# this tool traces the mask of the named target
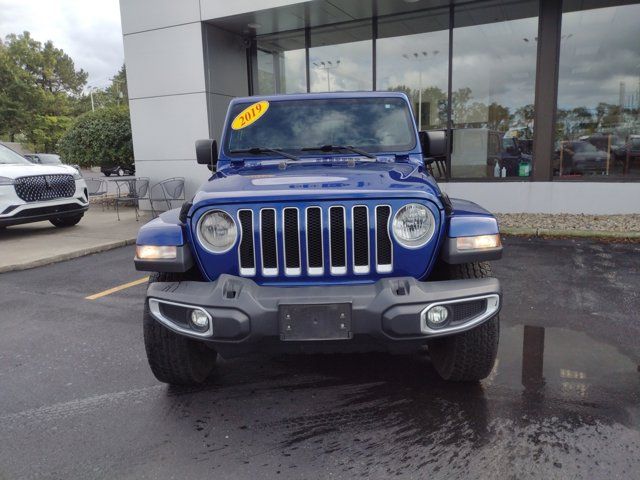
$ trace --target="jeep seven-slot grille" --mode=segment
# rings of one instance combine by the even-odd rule
[[[314,275],[344,275],[350,272],[357,275],[369,273],[373,270],[382,273],[392,272],[392,246],[388,225],[392,209],[384,204],[373,209],[360,204],[349,209],[339,205],[334,205],[327,208],[316,206],[299,209],[295,207],[285,207],[281,209],[267,208],[256,210],[242,209],[238,213],[241,235],[238,251],[240,274],[247,277],[259,274],[266,276],[275,276],[283,273],[288,276]],[[258,257],[259,273],[255,266]],[[283,250],[279,256],[279,248]]]
[[[255,275],[255,261],[254,248],[253,225],[253,214],[251,210],[241,210],[238,213],[241,230],[241,241],[239,247],[240,269],[241,274],[246,275]]]
[[[75,181],[72,175],[60,174],[45,175],[20,177],[14,180],[14,186],[17,196],[26,202],[33,202],[51,200],[62,198],[68,198],[74,195],[76,188]]]
[[[276,236],[277,236],[275,213],[275,209],[264,209],[260,211],[261,237],[263,275],[277,275],[278,271],[277,244]]]

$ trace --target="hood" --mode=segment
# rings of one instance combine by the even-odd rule
[[[424,172],[423,166],[413,163],[387,162],[358,162],[353,166],[349,166],[345,163],[313,163],[302,162],[289,164],[286,169],[280,169],[277,163],[268,165],[264,163],[236,170],[229,169],[216,173],[208,182],[203,185],[193,201],[195,207],[202,204],[289,200],[303,197],[323,199],[347,198],[351,199],[366,198],[414,197],[430,199],[438,202],[440,191],[434,179]]]
[[[77,170],[71,166],[65,165],[50,165],[24,164],[12,164],[8,165],[4,164],[0,164],[0,176],[15,179],[19,177],[41,175],[64,174],[72,175],[77,174]]]

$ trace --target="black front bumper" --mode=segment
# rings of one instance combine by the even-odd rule
[[[359,285],[296,287],[282,287],[260,286],[248,279],[223,274],[216,282],[160,282],[151,284],[148,289],[147,300],[151,315],[167,327],[180,334],[212,343],[224,357],[256,351],[308,352],[395,351],[415,350],[430,338],[458,333],[476,327],[496,315],[501,307],[501,290],[499,281],[493,278],[431,282],[420,282],[412,278],[384,278],[373,284]],[[299,326],[312,319],[293,318],[294,323],[286,321],[291,311],[302,315],[305,310],[299,306],[318,306],[328,314],[342,315],[346,322],[335,319],[341,330],[341,340],[330,334],[326,340],[316,336],[307,338],[288,334]],[[438,329],[429,328],[422,313],[435,304],[445,305],[451,311],[451,320],[447,325]],[[199,332],[188,322],[193,309],[204,310],[211,319],[211,328]]]
[[[0,226],[10,226],[36,222],[59,218],[74,216],[84,214],[89,208],[88,201],[84,206],[77,203],[62,204],[45,206],[34,206],[23,210],[12,216],[4,217],[0,218]]]

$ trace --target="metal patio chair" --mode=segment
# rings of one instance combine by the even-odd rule
[[[173,177],[159,182],[151,187],[149,200],[151,205],[152,215],[156,217],[157,213],[154,207],[154,202],[164,202],[169,210],[173,208],[172,201],[179,201],[183,203],[185,199],[185,192],[184,185],[186,180],[182,177]]]
[[[120,221],[119,210],[119,205],[131,203],[134,207],[137,221],[139,220],[139,201],[143,199],[149,199],[149,178],[135,178],[131,179],[115,179],[111,181],[117,185],[117,194],[114,200],[118,221]]]
[[[89,178],[84,180],[85,181],[89,198],[99,200],[103,211],[104,211],[104,205],[105,201],[108,191],[108,184],[104,179],[100,178]]]

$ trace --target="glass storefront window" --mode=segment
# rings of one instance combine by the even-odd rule
[[[538,1],[506,1],[502,0],[462,5],[454,9],[452,84],[452,111],[453,135],[451,159],[451,178],[513,178],[528,179],[532,170],[533,123],[537,50]]]
[[[305,41],[304,32],[287,32],[287,33],[270,36],[258,37],[257,42],[257,56],[256,60],[257,66],[257,84],[256,93],[263,95],[286,93],[295,93],[306,92]]]
[[[371,22],[357,22],[353,23],[319,28],[311,30],[309,56],[310,86],[311,92],[345,91],[372,90],[373,86],[372,57],[373,53],[372,26]]]
[[[420,130],[446,128],[447,114],[448,65],[449,41],[449,8],[438,8],[414,14],[397,16],[381,19],[378,25],[378,37],[376,45],[377,90],[405,92],[412,102],[415,116]]]
[[[614,6],[580,11],[584,2],[567,0],[563,7],[556,127],[556,138],[553,166],[554,176],[567,179],[625,177],[640,175],[640,4]]]

